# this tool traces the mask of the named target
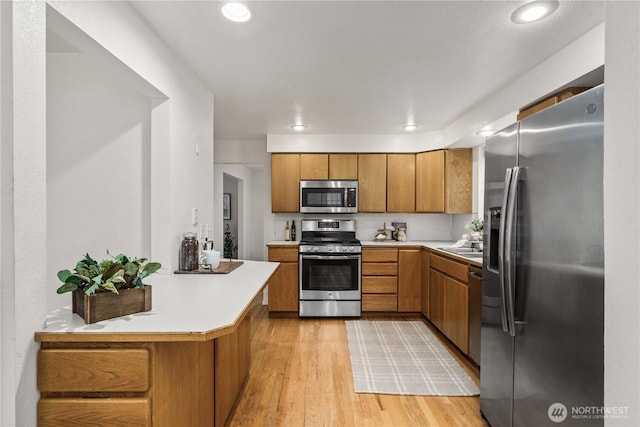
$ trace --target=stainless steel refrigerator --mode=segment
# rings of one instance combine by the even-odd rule
[[[575,96],[512,125],[487,140],[485,152],[484,256],[482,302],[480,411],[493,427],[514,426],[603,426],[604,339],[603,158],[603,84]]]

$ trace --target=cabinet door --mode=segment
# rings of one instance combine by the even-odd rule
[[[421,307],[421,250],[399,250],[398,273],[398,312],[419,312]]]
[[[300,180],[324,180],[328,179],[329,169],[328,154],[300,154]]]
[[[415,160],[415,154],[388,154],[387,171],[387,212],[415,212],[415,183],[416,179]]]
[[[416,156],[416,212],[444,212],[445,208],[445,152],[442,150],[429,152],[419,153]]]
[[[385,212],[386,208],[387,186],[386,187],[387,164],[387,154],[358,154],[358,187],[359,197],[358,201],[359,207],[359,212]]]
[[[444,332],[444,282],[445,276],[437,271],[430,268],[429,273],[429,318],[435,326]]]
[[[445,212],[453,214],[472,212],[472,149],[448,149],[445,154],[445,193],[446,197],[445,202]]]
[[[269,282],[268,287],[268,291],[269,311],[280,311],[297,312],[299,304],[298,289],[298,263],[281,263]]]
[[[299,212],[300,172],[300,154],[272,154],[271,159],[271,190],[272,212]]]
[[[458,346],[463,353],[468,354],[469,325],[468,320],[468,286],[450,277],[444,277],[444,306],[445,304],[444,316],[445,330],[443,331],[452,342]]]
[[[346,180],[358,180],[358,159],[357,154],[329,154],[329,179]]]
[[[422,263],[421,291],[421,312],[425,317],[429,318],[429,271],[430,267],[429,262],[429,252],[425,250],[421,251]]]

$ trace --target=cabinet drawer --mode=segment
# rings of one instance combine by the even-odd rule
[[[397,312],[397,294],[362,294],[362,311],[370,311],[375,312],[379,311],[390,312]]]
[[[364,249],[362,252],[362,262],[397,262],[398,258],[398,249]]]
[[[398,271],[398,263],[380,262],[362,262],[362,276],[396,276]]]
[[[286,247],[270,247],[268,252],[269,254],[269,261],[276,262],[298,262],[298,247],[284,248]]]
[[[151,407],[149,398],[44,398],[38,402],[38,427],[60,427],[93,425],[98,426],[125,426],[138,427],[151,425]]]
[[[465,264],[458,262],[433,254],[430,254],[430,267],[436,269],[449,275],[465,283],[469,282],[468,281],[468,272],[469,268],[468,264]]]
[[[150,354],[149,349],[43,349],[38,352],[38,389],[42,392],[56,391],[63,392],[143,392],[149,390]]]
[[[383,294],[397,294],[397,277],[379,276],[381,277],[362,277],[362,293]]]

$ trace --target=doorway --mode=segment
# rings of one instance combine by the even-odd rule
[[[243,181],[227,173],[223,173],[223,203],[222,207],[223,229],[223,257],[238,259],[241,248],[240,247],[239,230],[244,222],[238,220],[244,216],[241,208],[243,204],[239,202],[242,200]]]

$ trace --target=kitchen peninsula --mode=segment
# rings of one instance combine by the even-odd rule
[[[35,334],[35,340],[42,343],[38,354],[38,387],[41,394],[38,406],[38,426],[73,425],[89,420],[98,424],[161,426],[192,425],[224,425],[249,370],[250,358],[250,311],[254,304],[259,303],[263,289],[279,265],[272,262],[244,261],[244,265],[228,274],[199,274],[187,275],[157,274],[148,280],[153,292],[152,310],[86,325],[82,318],[72,313],[70,306],[50,313],[44,327]]]

